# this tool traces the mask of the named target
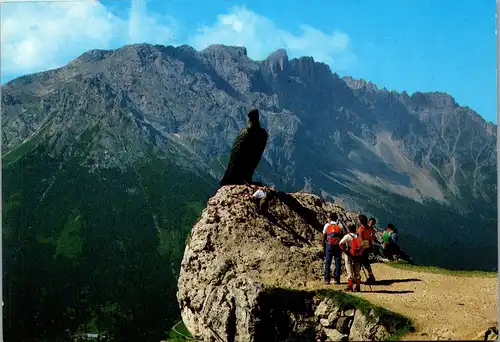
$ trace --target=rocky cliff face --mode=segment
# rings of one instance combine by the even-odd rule
[[[341,207],[324,201],[314,195],[303,193],[290,194],[267,189],[270,195],[268,209],[261,214],[256,211],[256,205],[245,196],[252,190],[245,186],[224,186],[210,199],[198,223],[194,226],[182,261],[177,294],[184,322],[194,337],[203,341],[266,341],[363,340],[383,339],[397,332],[409,323],[404,318],[368,304],[355,297],[333,291],[313,291],[322,280],[323,264],[321,257],[321,230],[329,212],[336,212],[344,223],[354,222],[356,214],[344,211]]]
[[[446,238],[453,236],[461,246],[453,250],[466,250],[470,245],[454,232],[456,227],[481,226],[491,235],[496,235],[496,126],[486,122],[471,109],[459,106],[450,95],[442,93],[399,93],[382,89],[367,81],[339,77],[324,64],[307,57],[289,59],[285,50],[278,50],[262,61],[253,61],[247,55],[246,48],[214,45],[200,52],[186,45],[179,47],[139,44],[111,51],[96,50],[87,52],[64,67],[43,73],[21,77],[2,87],[2,147],[4,155],[14,160],[19,153],[42,143],[54,158],[69,159],[74,153],[82,156],[80,164],[93,171],[134,166],[152,152],[192,173],[211,175],[216,180],[222,176],[233,139],[244,125],[248,108],[257,107],[261,110],[263,126],[269,131],[269,141],[255,177],[286,191],[308,190],[329,200],[342,201],[347,208],[366,211],[377,217],[382,225],[395,220],[410,243],[406,246],[420,262],[433,263],[443,255],[435,240],[429,238],[436,230]],[[496,254],[493,250],[482,260],[449,254],[449,264],[439,262],[440,266],[496,268]],[[416,222],[415,215],[429,217],[429,222]],[[430,246],[424,254],[414,246]]]
[[[270,183],[300,190],[310,178],[318,189],[336,196],[339,192],[359,196],[379,187],[420,202],[425,199],[454,205],[465,212],[473,199],[493,203],[496,197],[496,127],[468,108],[460,107],[451,96],[441,93],[416,93],[410,96],[405,93],[390,92],[364,80],[341,79],[324,64],[307,57],[289,60],[285,50],[278,50],[261,62],[250,60],[245,48],[214,45],[199,52],[188,46],[172,47],[138,44],[111,51],[91,50],[62,68],[17,79],[3,87],[3,152],[8,152],[24,141],[42,132],[46,138],[51,138],[59,150],[72,144],[73,139],[98,120],[106,127],[132,125],[126,136],[133,139],[139,154],[144,138],[163,150],[166,143],[184,146],[200,164],[213,163],[226,155],[235,136],[245,124],[245,113],[250,105],[261,109],[264,124],[270,131],[270,140],[258,176]],[[214,177],[219,177],[223,170],[210,168]],[[108,148],[119,149],[112,144],[113,139],[108,139]],[[301,163],[305,156],[312,158],[311,163]],[[60,133],[64,121],[65,135]]]

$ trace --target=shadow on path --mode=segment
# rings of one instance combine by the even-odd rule
[[[378,293],[397,294],[401,294],[414,293],[414,291],[410,290],[397,291],[385,290],[365,290],[368,285],[364,285],[365,287],[365,289],[363,289],[362,288],[361,293]]]
[[[395,283],[417,282],[422,281],[423,280],[419,279],[413,278],[410,278],[406,279],[396,279],[378,280],[376,281],[372,284],[370,285],[391,285]]]

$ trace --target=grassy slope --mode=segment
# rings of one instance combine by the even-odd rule
[[[3,169],[3,228],[5,269],[4,322],[6,337],[33,337],[57,340],[66,330],[107,331],[119,340],[159,339],[179,316],[175,294],[180,262],[187,233],[215,188],[215,183],[184,171],[167,161],[151,156],[134,170],[107,170],[92,174],[80,166],[77,159],[62,162],[50,158],[42,146],[25,149],[22,144],[23,151],[13,151],[10,156],[15,155]]]
[[[179,321],[168,332],[167,337],[164,341],[169,342],[193,341],[195,341],[185,326],[182,321]]]
[[[479,270],[453,270],[441,268],[433,266],[411,265],[403,261],[399,261],[397,262],[391,262],[386,264],[392,267],[420,272],[440,274],[446,275],[468,277],[479,277],[494,278],[498,277],[498,272],[491,272]]]

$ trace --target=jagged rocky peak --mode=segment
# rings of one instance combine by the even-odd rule
[[[366,88],[367,90],[378,91],[379,89],[375,84],[370,81],[367,81],[362,78],[358,79],[353,78],[349,76],[347,76],[342,78],[347,85],[352,89],[356,90],[359,89]],[[386,92],[388,90],[384,88]]]
[[[259,64],[251,59],[247,55],[247,50],[245,47],[229,46],[218,44],[209,46],[200,53],[207,62],[214,68],[218,75],[228,82],[232,87],[235,90],[240,93],[245,94],[250,92],[252,87],[252,81],[254,74],[258,72]]]
[[[289,63],[292,70],[299,76],[304,80],[307,80],[317,82],[322,81],[326,79],[332,79],[333,75],[330,68],[327,64],[320,62],[316,62],[313,57],[307,56],[298,58],[291,59]]]
[[[200,52],[205,53],[203,54],[210,53],[219,54],[226,53],[234,57],[241,56],[248,56],[246,47],[238,46],[231,46],[220,44],[212,44]]]
[[[269,61],[272,60],[280,61],[283,60],[288,60],[288,57],[286,49],[280,48],[271,53],[271,54],[265,59]]]
[[[193,55],[199,54],[198,53],[198,51],[192,47],[188,45],[184,44],[184,45],[179,46],[174,49],[178,51],[179,51]]]
[[[73,62],[75,61],[82,62],[94,62],[102,60],[112,53],[112,51],[108,50],[94,49],[96,50],[91,50],[84,53],[80,56],[76,58]]]
[[[354,79],[354,78],[350,76],[346,76],[341,79],[352,89],[358,89],[362,88],[366,85],[366,81],[363,79]]]
[[[414,103],[421,107],[429,107],[431,106],[437,109],[448,108],[456,108],[458,105],[455,100],[452,96],[446,93],[440,92],[430,92],[424,93],[417,91],[411,95],[411,98]]]
[[[267,187],[263,189],[269,194],[267,207],[258,213],[256,205],[246,196],[256,190],[246,186],[226,186],[219,189],[208,202],[199,221],[194,225],[181,265],[177,296],[184,323],[195,339],[203,341],[314,341],[318,339],[343,340],[381,340],[388,337],[400,321],[388,311],[388,316],[371,318],[377,311],[359,307],[345,295],[334,291],[333,299],[321,291],[315,290],[322,279],[323,261],[321,257],[321,231],[328,214],[335,211],[346,224],[355,222],[356,214],[345,210],[314,195],[305,193],[283,193]]]
[[[458,105],[455,100],[454,97],[446,93],[442,92],[429,92],[431,93],[426,93],[426,94],[429,98],[432,104],[433,104],[439,107],[441,106],[446,107],[457,107]]]
[[[288,57],[287,53],[285,49],[278,49],[273,52],[266,58],[264,62],[265,64],[269,65],[271,71],[275,72],[277,68],[282,71],[286,69],[289,60]]]
[[[292,59],[292,61],[291,62],[296,65],[303,68],[311,68],[315,66],[315,64],[319,64],[321,63],[316,63],[313,57],[311,56],[303,56],[301,57]]]

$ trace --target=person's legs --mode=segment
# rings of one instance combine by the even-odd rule
[[[356,281],[360,281],[361,279],[361,264],[360,262],[356,262],[354,263],[353,264],[353,273],[354,278]]]
[[[345,291],[352,291],[353,289],[354,282],[353,265],[352,258],[351,258],[346,254],[344,252],[343,257],[344,263],[346,266],[347,275],[348,279],[348,285]]]
[[[362,266],[363,268],[364,266],[368,273],[368,278],[367,282],[369,283],[371,282],[375,282],[375,278],[369,261],[369,257],[370,249],[365,249],[363,250],[362,259]]]
[[[383,248],[383,256],[388,259],[391,260],[392,258],[390,254],[390,250],[389,246],[385,246],[387,247]]]
[[[343,258],[346,269],[348,279],[354,280],[353,275],[352,267],[352,263],[350,258],[347,254],[343,253]]]
[[[334,267],[334,279],[336,283],[336,284],[340,284],[341,266],[341,251],[339,247],[337,245],[333,250],[333,256],[335,264]]]
[[[260,211],[263,212],[267,212],[268,202],[268,196],[267,196],[263,198],[259,201],[260,207]]]
[[[392,252],[392,257],[394,260],[400,258],[401,252],[401,250],[399,246],[397,245],[393,245]]]
[[[259,211],[260,210],[259,205],[259,200],[253,197],[251,197],[251,202],[254,203],[255,207],[256,206],[257,211]]]
[[[361,262],[360,264],[359,260],[354,260],[353,263],[353,271],[356,284],[355,290],[356,292],[360,292],[361,291],[360,287],[361,281],[361,273],[360,275],[361,267]]]
[[[333,256],[329,247],[326,247],[325,252],[325,263],[324,278],[325,282],[329,283],[330,281],[330,271],[331,265],[333,258]]]
[[[390,243],[386,248],[386,255],[389,260],[393,261],[394,259],[394,249],[392,245],[391,247]]]

